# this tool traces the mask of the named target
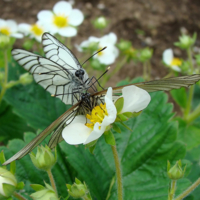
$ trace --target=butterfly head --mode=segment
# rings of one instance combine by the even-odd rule
[[[83,69],[80,69],[75,72],[75,76],[81,80],[83,80],[85,72]]]

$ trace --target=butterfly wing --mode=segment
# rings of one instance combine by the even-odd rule
[[[54,132],[51,138],[50,139],[49,143],[51,142],[50,148],[52,148],[57,145],[57,143],[61,141],[62,136],[61,134],[66,122],[69,124],[70,121],[70,123],[72,122],[74,117],[75,117],[79,107],[80,102],[76,104],[69,109],[57,119],[52,123],[44,130],[38,135],[28,144],[13,156],[5,162],[4,161],[3,165],[7,165],[8,164],[15,160],[17,160],[23,157],[30,152],[37,146],[50,134],[51,134],[53,130]]]
[[[67,69],[74,73],[75,73],[75,71],[81,68],[82,68],[78,60],[74,54],[64,45],[53,36],[52,35],[48,33],[44,33],[42,37],[43,50],[44,50],[46,57],[47,58]]]
[[[113,88],[113,92],[116,94],[120,94],[122,93],[122,89],[127,86],[134,85],[143,89],[147,91],[147,92],[164,91],[168,91],[174,89],[178,89],[182,87],[188,87],[194,84],[200,80],[200,74],[196,74],[192,75],[184,76],[168,78],[164,79],[156,80],[145,82],[130,84],[123,86],[115,87]],[[107,89],[93,94],[92,96],[102,96],[106,94],[107,90]]]
[[[33,75],[34,79],[35,79],[36,83],[40,84],[43,88],[59,98],[66,104],[72,104],[72,95],[73,90],[76,86],[73,79],[73,75],[68,71],[64,68],[58,64],[52,61],[33,53],[20,49],[16,49],[12,50],[12,55],[17,62]],[[79,100],[79,95],[77,94],[78,98]],[[74,101],[76,102],[75,98]]]

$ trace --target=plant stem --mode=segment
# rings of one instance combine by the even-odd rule
[[[117,183],[118,199],[119,200],[123,200],[123,190],[122,179],[122,175],[121,170],[120,163],[117,151],[116,146],[111,146],[114,158],[116,170]]]
[[[147,80],[147,63],[145,61],[143,64],[143,76],[144,80]]]
[[[0,104],[1,102],[3,97],[6,91],[6,87],[8,79],[8,63],[7,54],[7,50],[5,50],[4,53],[5,67],[4,82],[2,86],[2,89],[0,95]]]
[[[187,118],[188,114],[190,113],[193,96],[194,90],[194,85],[192,85],[189,89],[189,95],[186,108],[184,113],[184,117]]]
[[[182,194],[178,196],[175,200],[181,200],[191,193],[200,183],[200,178],[198,178],[196,182],[195,182],[189,187],[187,187],[189,188],[185,190]]]
[[[188,114],[190,113],[192,100],[193,98],[194,89],[194,85],[190,87],[189,91],[189,95],[186,108],[184,113],[184,117],[187,118]],[[190,47],[187,51],[188,57],[188,59],[190,63],[191,74],[193,74],[194,68],[192,58],[192,52]]]
[[[168,200],[173,200],[174,198],[174,196],[176,188],[176,180],[172,180],[171,185],[171,186],[168,196]]]
[[[196,109],[190,114],[186,117],[186,120],[188,124],[190,123],[200,116],[200,104],[196,107],[198,108],[194,108]]]
[[[108,80],[120,70],[122,66],[126,63],[127,59],[126,55],[121,61],[120,63],[119,61],[119,63],[109,75],[105,76],[105,77],[101,85],[102,87],[106,87],[105,86]]]
[[[147,61],[148,73],[148,80],[152,79],[151,78],[151,64],[149,60]]]
[[[15,192],[14,191],[13,196],[20,200],[26,200],[26,198],[19,194],[20,193]]]
[[[55,183],[52,172],[51,173],[51,169],[50,168],[47,172],[51,183],[51,185],[53,188],[56,194],[57,195],[58,195],[57,192],[56,184]]]

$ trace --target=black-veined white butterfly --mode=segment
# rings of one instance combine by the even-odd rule
[[[37,136],[27,145],[18,152],[4,163],[3,165],[7,165],[13,161],[19,159],[23,157],[30,152],[46,138],[50,134],[53,132],[48,145],[50,148],[54,148],[57,144],[63,140],[61,135],[63,128],[72,122],[76,115],[90,113],[94,107],[100,102],[104,102],[104,97],[107,93],[107,89],[97,92],[90,93],[83,91],[79,94],[80,98],[76,104],[74,105],[51,124]],[[138,83],[129,85],[134,85],[143,89],[148,92],[161,91],[168,91],[172,89],[177,89],[181,87],[187,87],[194,84],[200,80],[200,73],[195,75],[176,77],[166,79],[156,80],[145,82]],[[122,86],[118,87],[113,87],[113,95],[116,96],[122,94],[122,89],[126,86]],[[27,53],[27,58],[29,54],[31,57],[36,54]],[[52,67],[46,71],[51,74]],[[60,67],[58,71],[54,71],[56,77],[57,72],[60,72]],[[42,69],[43,65],[39,63],[39,67]],[[71,56],[75,57],[72,53]],[[58,73],[58,77],[61,75]],[[65,63],[68,61],[66,59]],[[47,67],[45,64],[45,69]]]

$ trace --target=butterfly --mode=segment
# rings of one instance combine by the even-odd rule
[[[20,49],[16,49],[12,50],[12,55],[15,60],[23,67],[32,74],[36,82],[42,86],[45,90],[49,91],[52,95],[57,97],[61,99],[65,104],[75,104],[80,98],[80,93],[87,90],[91,87],[90,83],[96,77],[89,78],[87,73],[82,67],[75,55],[63,44],[55,38],[55,37],[48,33],[44,33],[42,36],[42,40],[43,48],[46,58],[36,54]],[[95,88],[92,89],[95,90]]]

